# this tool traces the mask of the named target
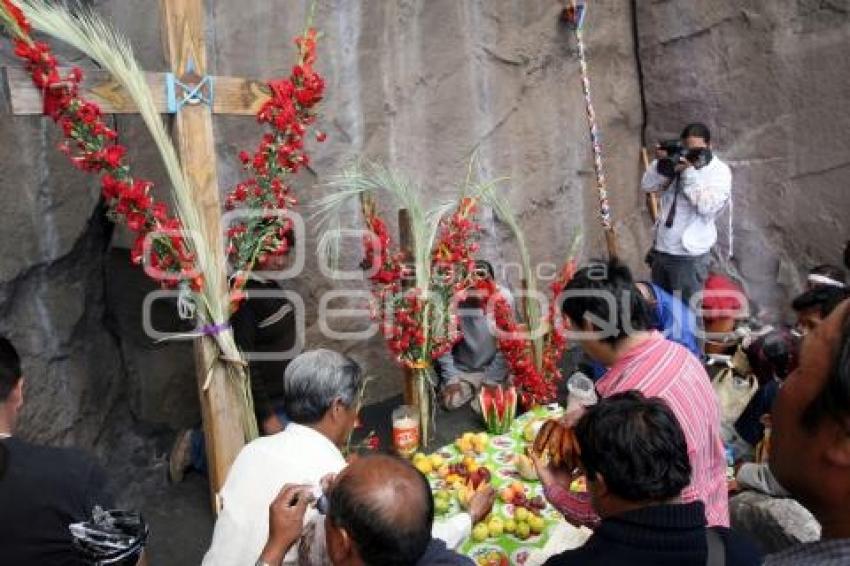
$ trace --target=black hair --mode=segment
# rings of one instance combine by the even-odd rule
[[[636,286],[629,268],[615,259],[607,263],[593,262],[578,271],[564,289],[562,311],[575,325],[581,325],[589,314],[607,323],[611,323],[614,327],[600,328],[606,334],[601,340],[613,343],[627,336],[630,330],[642,331],[652,327],[652,316],[649,306]]]
[[[814,431],[825,416],[840,422],[850,416],[850,314],[845,319],[838,351],[835,357],[826,383],[823,388],[803,412],[802,421],[804,427],[810,431]]]
[[[848,297],[848,290],[832,286],[819,286],[804,292],[795,298],[792,303],[792,308],[797,312],[813,309],[817,307],[819,314],[823,317],[828,316],[842,301]]]
[[[10,341],[4,337],[0,337],[0,402],[5,402],[13,389],[17,384],[22,375],[19,355]]]
[[[488,274],[490,279],[495,280],[495,273],[494,269],[492,265],[489,261],[478,259],[480,260],[475,260],[475,265],[476,269],[482,269],[486,270]]]
[[[809,270],[808,275],[819,275],[827,277],[839,283],[846,284],[846,273],[842,268],[834,265],[826,264],[823,264],[816,266]]]
[[[348,532],[365,564],[369,566],[409,566],[417,563],[424,554],[431,539],[431,530],[434,517],[434,506],[430,485],[424,476],[412,467],[409,462],[387,455],[368,455],[360,459],[396,459],[399,464],[409,468],[422,505],[416,505],[409,501],[397,501],[396,503],[405,507],[405,521],[398,521],[392,514],[388,514],[380,503],[363,497],[363,493],[343,479],[334,486],[329,495],[329,518],[336,527],[344,529]]]
[[[711,144],[711,134],[709,128],[703,123],[696,122],[688,124],[683,130],[680,137],[683,140],[690,137],[695,137],[703,139],[707,144]]]
[[[614,495],[631,502],[661,502],[677,497],[690,482],[692,472],[685,435],[675,415],[661,398],[646,398],[638,391],[627,391],[610,396],[589,409],[576,425],[575,433],[580,449],[582,466],[591,482],[597,474],[603,478],[607,487]]]
[[[774,378],[784,381],[787,376],[797,367],[798,363],[800,343],[789,328],[782,327],[771,331],[752,342],[745,350],[749,364],[760,385],[764,385]]]

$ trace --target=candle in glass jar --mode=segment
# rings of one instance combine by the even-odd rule
[[[408,457],[412,456],[419,448],[420,441],[419,420],[414,408],[407,406],[401,406],[393,412],[393,443],[396,450],[401,456]]]

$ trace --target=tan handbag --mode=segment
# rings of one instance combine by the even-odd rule
[[[739,348],[733,356],[713,354],[709,356],[708,365],[719,368],[712,378],[712,385],[721,410],[721,423],[730,427],[737,421],[758,389],[758,381],[751,372],[745,353]]]

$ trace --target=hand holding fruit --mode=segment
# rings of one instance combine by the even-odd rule
[[[469,513],[472,519],[472,523],[476,524],[489,514],[495,501],[495,491],[490,485],[486,485],[473,494],[469,502]]]

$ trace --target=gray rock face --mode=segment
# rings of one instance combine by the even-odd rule
[[[397,168],[421,184],[426,205],[451,197],[465,178],[469,157],[477,155],[476,173],[483,178],[509,177],[501,186],[523,223],[534,262],[560,264],[577,229],[585,231],[584,257],[604,255],[604,239],[598,226],[593,172],[574,39],[558,21],[559,3],[542,0],[399,0],[395,2],[321,0],[314,23],[323,33],[318,64],[329,85],[320,123],[330,140],[314,148],[313,170],[296,180],[303,208],[328,190],[321,185],[355,157],[367,157]],[[636,3],[649,140],[677,133],[685,122],[701,118],[714,128],[718,153],[731,163],[735,176],[736,267],[767,315],[777,317],[806,265],[837,260],[847,229],[850,195],[842,186],[847,173],[850,60],[837,56],[850,45],[847,11],[841,3],[809,0],[678,2],[649,0]],[[141,302],[153,285],[126,263],[127,235],[120,229],[113,235],[98,211],[96,182],[72,169],[54,149],[59,134],[44,119],[0,117],[0,138],[8,149],[0,154],[0,206],[8,213],[0,229],[0,332],[10,335],[24,354],[29,399],[22,423],[23,434],[39,441],[82,444],[108,453],[122,435],[138,435],[132,449],[143,467],[155,452],[148,441],[160,430],[196,423],[198,410],[189,344],[157,344],[140,332]],[[639,272],[652,236],[638,191],[641,103],[629,2],[593,1],[585,31],[595,102],[603,137],[612,203],[624,258]],[[267,77],[285,75],[295,57],[291,38],[304,26],[306,2],[206,0],[210,64],[215,73]],[[308,218],[304,273],[287,285],[304,299],[308,347],[330,345],[353,353],[376,377],[369,399],[383,399],[399,392],[399,374],[378,337],[365,341],[328,339],[319,321],[319,305],[326,290],[364,290],[363,281],[335,282],[321,274],[316,255],[317,233]],[[163,71],[156,1],[103,0],[93,4],[131,38],[144,67]],[[236,152],[253,147],[262,132],[250,118],[218,117],[215,124],[222,191],[240,179]],[[138,118],[122,117],[115,123],[130,149],[136,172],[157,182],[159,196],[169,194],[161,164]],[[517,252],[504,225],[484,213],[485,253],[503,268],[500,279],[517,289]],[[363,328],[363,317],[328,321],[337,330]],[[359,245],[351,244],[343,263],[350,268],[359,262]],[[386,217],[394,222],[396,203],[380,202]],[[61,48],[63,61],[80,60],[79,55]],[[14,64],[5,45],[2,62]],[[351,207],[351,226],[357,226],[357,211]],[[346,296],[338,304],[358,304]]]
[[[677,134],[685,122],[703,120],[714,130],[716,150],[732,167],[734,176],[735,240],[735,266],[766,317],[782,318],[788,297],[799,290],[805,269],[822,262],[841,264],[841,250],[849,234],[850,193],[845,188],[850,154],[845,133],[850,123],[850,60],[834,56],[850,47],[850,16],[846,2],[823,2],[812,0],[677,2],[639,1],[637,14],[644,93],[648,111],[648,141]],[[725,251],[728,239],[721,235],[721,246]]]
[[[730,512],[732,528],[750,538],[766,554],[779,552],[794,545],[819,540],[821,528],[817,521],[807,509],[793,499],[772,497],[755,491],[745,491],[730,499]]]

